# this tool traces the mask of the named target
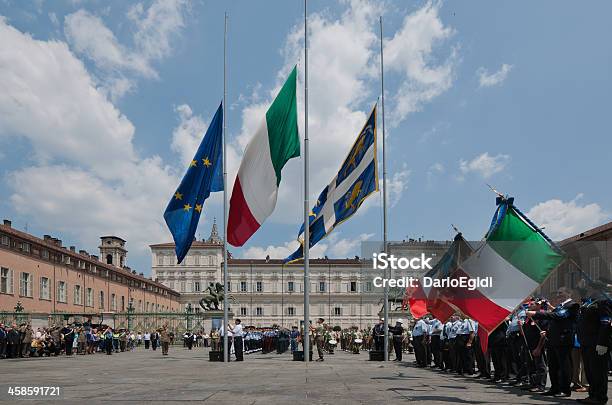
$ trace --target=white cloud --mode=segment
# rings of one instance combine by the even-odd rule
[[[394,172],[390,179],[387,180],[387,186],[389,202],[389,206],[393,207],[400,201],[407,186],[411,172],[412,171],[408,169],[405,163],[400,171]]]
[[[133,75],[141,76],[147,78],[157,78],[158,76],[152,64],[170,55],[172,49],[171,42],[180,32],[184,25],[184,16],[190,6],[189,0],[155,0],[146,11],[140,2],[130,8],[128,17],[136,29],[133,35],[133,47],[129,48],[119,43],[114,34],[100,18],[82,9],[67,16],[64,23],[64,32],[69,43],[74,51],[89,58],[100,72],[104,92],[114,100],[120,97],[135,87]]]
[[[506,167],[510,160],[510,155],[500,154],[495,156],[491,156],[486,152],[469,161],[461,159],[459,163],[460,173],[461,171],[460,179],[463,179],[464,176],[470,173],[476,173],[486,179],[490,178],[493,175],[502,171]]]
[[[378,16],[384,11],[379,3],[354,0],[349,2],[346,10],[336,19],[327,12],[309,14],[309,102],[310,180],[311,200],[315,198],[334,176],[364,123],[377,95],[379,67]],[[431,100],[451,85],[453,58],[440,65],[432,66],[431,62],[434,45],[451,35],[452,30],[443,26],[438,16],[439,3],[428,3],[409,17],[399,32],[388,41],[385,50],[386,63],[402,83],[418,83],[419,103]],[[287,37],[283,52],[286,62],[280,70],[274,87],[243,108],[241,130],[234,145],[237,151],[242,151],[261,121],[269,104],[296,62],[303,61],[303,27],[298,23]],[[300,206],[303,199],[302,160],[294,159],[284,168],[276,210],[268,221],[298,224],[301,219]],[[410,172],[406,167],[389,177],[389,197],[391,203],[397,204],[406,186]],[[300,136],[304,135],[303,98],[303,65],[298,67],[298,109]],[[361,213],[381,203],[372,197],[361,207]],[[234,182],[235,172],[230,171],[230,181]],[[401,113],[396,122],[408,115]],[[411,95],[401,93],[402,100]],[[410,40],[409,47],[402,43]],[[409,23],[414,23],[416,27],[410,28]],[[419,62],[413,63],[415,57]]]
[[[8,197],[15,211],[37,223],[44,228],[63,233],[94,249],[101,233],[115,234],[128,240],[130,251],[140,258],[148,252],[147,244],[170,239],[161,215],[179,177],[156,156],[141,159],[135,151],[133,144],[134,126],[94,85],[83,65],[62,42],[36,40],[0,20],[0,106],[0,137],[9,139],[19,137],[28,139],[33,152],[30,156],[23,158],[23,167],[6,175],[11,190]]]
[[[329,237],[322,240],[310,249],[310,258],[322,258],[326,256],[334,258],[352,257],[360,254],[361,248],[361,243],[370,239],[375,235],[372,233],[363,233],[354,238],[340,238],[341,232],[334,232]],[[271,245],[264,247],[252,246],[242,250],[242,258],[262,259],[268,256],[273,259],[283,259],[287,257],[295,251],[299,247],[299,243],[295,239],[278,246]]]
[[[445,173],[446,170],[443,164],[439,162],[436,162],[429,167],[426,174],[427,182],[427,186],[432,188],[434,184],[437,177],[442,174]]]
[[[186,165],[193,158],[194,152],[198,149],[208,125],[200,116],[194,115],[192,110],[188,104],[181,104],[174,109],[179,114],[179,125],[174,129],[173,133],[171,146],[172,150],[179,154],[182,163]]]
[[[490,73],[483,67],[479,68],[477,72],[479,79],[479,87],[490,87],[502,84],[507,78],[509,73],[513,69],[513,65],[506,64],[502,64],[501,68],[496,72]]]
[[[402,73],[403,77],[397,91],[392,98],[395,103],[391,116],[391,123],[396,126],[410,114],[421,110],[423,104],[428,103],[449,89],[452,85],[457,58],[457,48],[451,48],[447,57],[441,61],[436,61],[435,55],[438,48],[453,36],[453,28],[445,27],[439,16],[441,3],[437,1],[428,1],[425,6],[406,16],[401,29],[389,40],[385,44],[385,69]]]
[[[530,209],[527,215],[534,223],[541,227],[545,227],[544,232],[551,238],[558,240],[573,236],[587,230],[602,224],[606,220],[610,219],[610,214],[605,212],[597,203],[580,204],[584,194],[578,194],[574,199],[566,202],[559,199],[551,199],[547,201],[539,203]]]

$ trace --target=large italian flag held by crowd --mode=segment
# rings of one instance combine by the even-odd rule
[[[563,260],[563,254],[550,243],[520,211],[513,206],[513,198],[498,198],[498,205],[485,241],[458,269],[452,277],[466,276],[471,278],[482,277],[492,277],[494,285],[490,288],[482,288],[471,291],[464,289],[450,302],[471,318],[479,321],[479,327],[490,333],[532,293]]]
[[[300,142],[298,134],[297,117],[296,86],[297,68],[295,67],[268,110],[259,128],[247,146],[235,181],[231,197],[227,230],[227,241],[234,246],[242,246],[259,228],[275,208],[282,169],[288,160],[300,155]]]

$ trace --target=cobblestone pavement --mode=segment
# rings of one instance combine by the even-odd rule
[[[197,348],[192,351],[177,347],[171,349],[169,356],[162,356],[160,351],[146,351],[142,349],[128,353],[120,353],[109,356],[103,354],[53,358],[0,360],[0,398],[6,400],[8,386],[60,386],[62,390],[62,402],[88,403],[93,401],[168,404],[177,401],[205,402],[213,404],[278,404],[288,400],[311,404],[398,403],[414,402],[428,404],[531,404],[576,403],[571,400],[562,400],[529,394],[513,388],[495,385],[471,378],[465,378],[412,366],[413,356],[407,355],[404,362],[379,363],[367,361],[367,352],[357,355],[341,352],[326,356],[325,362],[303,363],[291,361],[290,354],[252,354],[245,356],[245,362],[210,363],[206,349]],[[572,398],[583,398],[587,394],[574,394]]]

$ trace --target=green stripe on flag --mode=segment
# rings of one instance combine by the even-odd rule
[[[555,251],[543,237],[522,220],[512,208],[509,208],[501,223],[497,229],[491,234],[487,240],[489,244],[499,255],[503,257],[516,268],[529,277],[538,283],[542,283],[551,271],[554,270],[563,259],[562,255]]]
[[[266,114],[266,119],[271,158],[276,175],[277,181],[277,187],[280,183],[282,169],[288,160],[300,156],[300,142],[298,134],[296,92],[297,67],[294,68],[272,104]]]

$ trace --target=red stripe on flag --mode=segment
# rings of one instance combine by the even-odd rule
[[[507,310],[497,305],[484,294],[477,290],[470,291],[466,288],[461,289],[457,288],[445,292],[445,299],[451,304],[456,307],[467,316],[479,322],[479,330],[481,326],[486,330],[493,330],[511,313]],[[451,278],[468,277],[469,275],[459,268],[452,274]]]
[[[241,246],[259,229],[260,225],[253,216],[247,203],[244,197],[239,177],[237,176],[234,185],[231,197],[227,230],[227,241],[233,246],[237,247]]]

